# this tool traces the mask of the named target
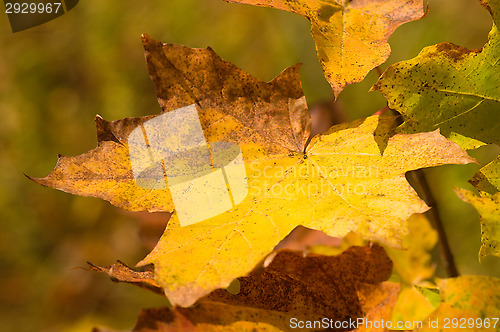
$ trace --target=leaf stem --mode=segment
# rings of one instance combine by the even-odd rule
[[[413,172],[414,176],[420,187],[422,197],[429,207],[431,208],[426,214],[434,225],[438,235],[441,254],[441,259],[449,277],[456,277],[460,275],[456,266],[453,254],[450,248],[449,244],[443,224],[439,214],[436,201],[429,186],[424,170],[419,169]]]

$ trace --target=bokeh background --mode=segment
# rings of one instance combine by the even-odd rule
[[[74,196],[37,185],[26,178],[23,173],[37,177],[48,175],[56,163],[57,154],[78,155],[96,146],[94,115],[99,114],[107,120],[158,113],[160,110],[146,68],[139,34],[146,33],[158,40],[195,47],[211,46],[220,56],[263,80],[270,80],[288,66],[300,62],[304,89],[309,105],[332,98],[330,87],[322,75],[307,20],[297,15],[272,9],[225,3],[221,0],[150,0],[146,1],[118,0],[85,0],[67,14],[43,25],[17,33],[11,32],[6,13],[0,13],[0,300],[1,331],[88,331],[94,326],[107,326],[116,329],[131,329],[141,308],[166,305],[165,299],[132,286],[112,283],[106,276],[84,270],[87,260],[99,265],[108,265],[119,259],[132,266],[145,256],[151,243],[159,233],[148,234],[144,229],[152,217],[122,211],[99,199]],[[481,48],[491,27],[491,18],[477,0],[430,0],[428,14],[424,19],[401,26],[390,39],[393,52],[388,62],[380,67],[383,71],[389,64],[416,56],[423,47],[445,41],[476,49]],[[478,169],[476,165],[439,167],[428,173],[432,187],[438,195],[442,214],[459,269],[464,274],[483,274],[500,276],[499,260],[491,257],[480,263],[476,257],[481,243],[478,217],[474,210],[454,196],[453,186],[467,186],[466,180]],[[374,70],[363,82],[347,87],[338,101],[349,120],[371,115],[386,105],[379,92],[367,92],[378,77]],[[499,149],[485,148],[473,153],[482,163],[492,159]],[[435,255],[438,275],[445,277],[437,249]],[[167,220],[165,215],[154,215],[156,225]]]

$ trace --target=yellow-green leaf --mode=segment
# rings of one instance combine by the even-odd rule
[[[469,182],[475,186],[479,190],[487,192],[493,194],[498,191],[500,191],[500,154],[492,161],[480,169]]]
[[[452,138],[458,138],[456,142],[463,147],[478,146],[477,142],[500,144],[500,35],[498,28],[500,21],[500,2],[496,0],[482,0],[482,4],[492,15],[494,23],[487,43],[481,51],[474,51],[449,43],[443,43],[424,48],[416,58],[398,63],[388,68],[374,88],[379,90],[387,99],[390,107],[401,113],[405,121],[400,128],[400,132],[411,133],[434,130],[440,128],[443,134]],[[469,143],[465,138],[474,139]],[[450,136],[455,132],[459,136]]]
[[[430,315],[435,309],[435,308],[425,296],[418,290],[414,286],[402,287],[402,289],[398,296],[392,313],[391,320],[393,328],[398,326],[398,322],[405,322],[422,321]]]
[[[486,145],[486,143],[461,135],[455,132],[451,132],[448,138],[453,141],[460,145],[463,149],[468,150],[475,149],[480,147]]]
[[[470,191],[462,189],[457,189],[456,191],[463,200],[468,202],[475,207],[480,216],[481,224],[481,239],[482,245],[480,249],[479,256],[480,259],[488,255],[494,255],[500,257],[500,191],[493,195],[485,192],[480,192],[480,197]]]
[[[422,0],[343,0],[313,1],[301,0],[297,1],[279,0],[225,0],[229,2],[243,3],[276,8],[296,13],[308,19],[311,23],[311,32],[316,44],[316,48],[319,59],[326,77],[333,89],[335,96],[338,96],[345,86],[352,83],[360,82],[370,70],[386,61],[390,53],[390,47],[387,41],[396,28],[407,22],[419,19],[424,15]]]
[[[494,277],[480,276],[463,276],[461,277],[440,280],[438,284],[442,301],[438,307],[428,318],[423,321],[423,328],[415,330],[418,331],[447,331],[456,330],[479,331],[498,331],[500,326],[500,322],[498,318],[500,317],[500,279]]]

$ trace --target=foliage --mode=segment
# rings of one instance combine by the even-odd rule
[[[361,1],[332,1],[328,2],[312,1],[297,1],[275,0],[260,1],[252,0],[226,0],[226,1],[273,7],[299,14],[307,18],[311,23],[311,32],[316,44],[318,56],[326,77],[332,88],[334,93],[337,97],[346,85],[361,81],[369,71],[387,60],[390,53],[390,47],[387,42],[392,33],[402,24],[420,18],[424,15],[422,1],[418,0],[387,0],[379,1],[375,0]]]
[[[389,106],[402,114],[405,121],[400,130],[407,133],[440,129],[447,136],[454,133],[466,138],[488,143],[500,144],[500,114],[498,110],[500,106],[500,74],[498,70],[500,59],[500,35],[498,28],[500,21],[500,2],[493,0],[485,0],[481,2],[492,16],[494,24],[489,35],[489,40],[482,50],[474,51],[449,43],[443,43],[425,48],[415,59],[401,62],[388,68],[375,87],[388,99]],[[485,128],[484,123],[491,124]]]
[[[274,331],[287,330],[289,321],[295,319],[303,321],[310,320],[320,320],[324,317],[328,317],[335,321],[341,321],[349,317],[354,320],[372,312],[376,314],[386,311],[390,314],[390,310],[383,309],[393,307],[400,286],[394,283],[381,283],[389,278],[392,268],[392,262],[379,245],[361,247],[355,246],[349,248],[338,256],[331,256],[312,254],[305,256],[300,252],[285,250],[275,252],[271,262],[264,267],[257,268],[247,276],[238,279],[239,291],[235,296],[223,289],[216,290],[199,300],[196,306],[188,308],[166,308],[158,310],[143,310],[134,330],[146,331],[153,321],[159,330],[226,331],[248,331],[259,330]],[[137,282],[128,280],[120,273],[120,281]],[[135,271],[129,269],[129,276],[135,275]]]
[[[323,231],[330,236],[343,237],[350,231],[355,231],[366,238],[397,246],[407,231],[405,221],[411,214],[426,211],[426,206],[411,188],[403,175],[406,171],[448,163],[465,164],[473,161],[465,152],[436,132],[410,135],[393,135],[394,119],[374,116],[361,121],[335,126],[325,133],[314,137],[306,147],[311,125],[296,67],[291,67],[269,83],[261,82],[221,59],[211,50],[195,50],[175,45],[164,45],[143,35],[147,63],[164,113],[195,103],[207,142],[225,141],[235,143],[242,149],[250,192],[236,208],[194,225],[182,227],[174,213],[159,243],[140,264],[154,263],[157,282],[163,286],[172,304],[187,306],[216,288],[227,287],[234,278],[247,273],[260,261],[294,228],[299,225]],[[128,138],[132,130],[152,117],[105,122],[97,118],[98,148],[78,157],[61,157],[54,171],[43,179],[34,179],[39,183],[73,193],[101,197],[120,207],[132,210],[173,212],[173,201],[168,190],[142,188],[136,185],[131,167]],[[244,262],[235,260],[234,255],[248,257]]]
[[[472,204],[476,209],[480,215],[481,219],[481,237],[482,245],[479,254],[479,259],[488,255],[493,255],[500,256],[500,244],[499,240],[500,230],[500,195],[498,192],[493,195],[482,191],[479,197],[473,194],[472,192],[464,190],[460,190],[459,193],[463,198],[466,201]]]
[[[444,279],[437,282],[440,290],[441,301],[438,307],[429,317],[422,330],[435,330],[436,326],[430,325],[429,322],[434,322],[438,319],[442,324],[447,318],[451,322],[445,326],[454,329],[465,328],[472,331],[498,330],[498,326],[493,326],[494,320],[487,320],[486,317],[497,317],[500,313],[500,281],[496,278],[481,276],[463,276],[463,277]],[[471,324],[471,318],[475,322]]]
[[[147,64],[163,114],[187,105],[195,105],[208,143],[222,141],[236,143],[242,150],[250,189],[257,189],[231,210],[197,224],[181,227],[170,190],[148,189],[136,186],[129,156],[129,133],[157,116],[128,118],[109,122],[96,116],[98,147],[75,158],[60,156],[55,169],[45,178],[31,178],[41,184],[79,195],[102,198],[125,210],[173,213],[163,235],[154,249],[139,263],[143,268],[132,269],[121,263],[103,269],[93,265],[91,269],[107,273],[114,280],[129,282],[168,297],[174,307],[143,310],[134,330],[287,330],[292,316],[312,320],[327,317],[339,321],[356,317],[371,320],[432,320],[438,318],[481,318],[498,316],[498,278],[471,276],[436,280],[434,266],[428,261],[437,238],[422,213],[429,209],[406,180],[407,172],[438,165],[476,163],[465,150],[498,142],[498,0],[481,1],[495,21],[487,46],[481,51],[473,51],[451,44],[439,44],[425,49],[415,58],[389,67],[374,88],[382,92],[396,116],[377,115],[332,126],[327,132],[310,137],[311,130],[319,124],[311,119],[298,75],[299,66],[291,66],[267,84],[219,57],[212,49],[197,49],[171,44],[163,44],[143,35]],[[387,59],[389,52],[387,40],[397,26],[423,16],[422,6],[416,1],[382,1],[355,0],[322,5],[305,1],[271,1],[257,4],[297,12],[310,20],[319,58],[335,96],[348,84],[360,81],[373,68]],[[480,193],[457,189],[459,197],[472,204],[480,215],[482,228],[480,258],[498,254],[498,157],[479,170],[469,181]],[[321,248],[322,255],[274,249],[299,224],[345,240],[340,248]],[[353,185],[363,190],[353,192],[346,189]],[[280,186],[294,190],[276,192]],[[361,247],[352,246],[367,241],[369,245]]]

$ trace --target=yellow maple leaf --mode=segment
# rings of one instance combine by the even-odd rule
[[[176,45],[162,44],[144,35],[147,65],[164,113],[156,117],[131,118],[109,122],[97,118],[98,148],[79,156],[60,158],[53,172],[35,182],[76,194],[103,198],[115,205],[129,210],[172,211],[176,208],[161,239],[154,249],[140,264],[155,264],[155,280],[165,291],[172,303],[187,306],[216,288],[227,287],[233,279],[249,272],[260,261],[293,229],[299,225],[323,231],[329,236],[342,237],[353,230],[365,238],[397,247],[407,232],[406,221],[411,214],[425,211],[427,207],[406,180],[405,171],[451,163],[461,164],[474,162],[459,146],[440,135],[438,131],[408,135],[393,135],[394,118],[376,116],[333,127],[323,135],[316,136],[306,145],[310,131],[310,119],[298,77],[298,66],[291,67],[269,83],[262,82],[220,58],[210,49],[193,49]],[[190,116],[197,114],[200,122],[201,140],[213,148],[219,142],[233,144],[240,153],[245,175],[245,195],[233,195],[228,206],[205,203],[220,196],[208,190],[204,202],[197,194],[210,187],[209,181],[201,181],[194,185],[172,181],[165,175],[169,168],[165,165],[177,159],[158,157],[172,141],[190,142],[192,132],[173,122],[158,122],[164,116],[174,114],[180,109]],[[199,161],[200,152],[193,153],[173,166],[181,166],[180,178],[187,176]],[[220,213],[181,227],[181,213],[204,215],[206,210],[217,208]],[[129,136],[143,137],[143,154],[138,163],[131,154],[136,143]],[[202,176],[214,176],[215,154],[213,150],[202,169]],[[232,184],[234,172],[228,170],[224,176],[226,185]],[[179,199],[179,193],[188,209],[180,209],[174,199]],[[133,168],[136,163],[143,173],[150,174],[141,179]],[[178,135],[163,137],[162,132],[173,128]],[[173,187],[179,183],[183,185],[181,192]],[[145,134],[152,127],[154,132]]]
[[[405,23],[421,18],[424,14],[422,0],[348,0],[311,1],[303,0],[296,1],[280,0],[225,0],[229,2],[242,3],[276,8],[296,13],[308,19],[311,23],[311,32],[316,44],[316,48],[319,59],[326,77],[337,97],[346,85],[359,82],[367,75],[370,70],[386,61],[390,54],[390,47],[387,41],[396,28]]]

